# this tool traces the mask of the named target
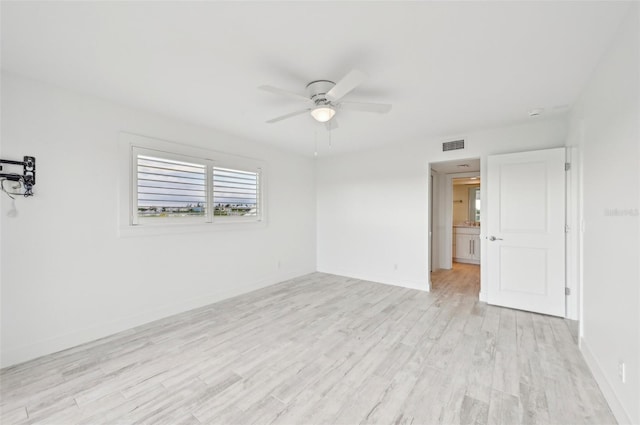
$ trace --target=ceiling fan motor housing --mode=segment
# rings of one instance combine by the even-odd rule
[[[309,83],[306,87],[308,93],[311,100],[317,105],[326,105],[331,103],[326,97],[326,93],[334,87],[337,84],[328,80],[317,80]]]

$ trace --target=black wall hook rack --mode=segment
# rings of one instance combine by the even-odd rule
[[[23,174],[13,173],[0,173],[0,179],[6,179],[12,181],[17,181],[21,182],[25,189],[24,196],[26,197],[33,196],[33,186],[35,185],[36,165],[35,157],[29,156],[24,156],[23,161],[17,161],[0,159],[0,172],[3,168],[2,164],[15,165],[23,167]]]

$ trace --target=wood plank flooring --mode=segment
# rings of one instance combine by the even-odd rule
[[[434,290],[430,293],[316,273],[169,318],[0,371],[1,424],[449,424],[612,424],[616,422],[579,352],[565,320],[486,305],[478,301],[478,266],[456,264],[453,271],[434,272]]]

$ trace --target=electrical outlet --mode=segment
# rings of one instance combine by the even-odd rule
[[[398,264],[394,264],[394,271],[397,271],[398,269]]]
[[[622,383],[626,383],[626,366],[624,362],[623,361],[619,361],[618,366],[618,375]]]
[[[277,268],[280,269],[281,269],[282,265],[281,260],[278,260],[277,264]]]

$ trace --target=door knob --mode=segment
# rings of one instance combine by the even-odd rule
[[[502,238],[498,238],[494,236],[491,236],[488,238],[490,241],[503,240]]]

